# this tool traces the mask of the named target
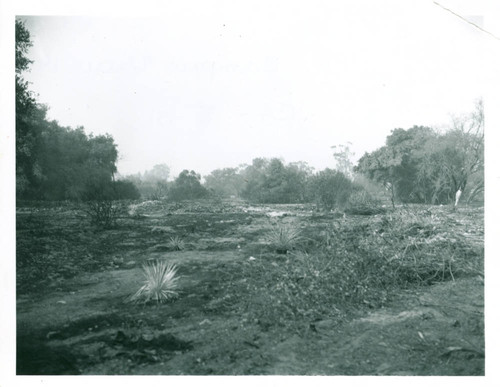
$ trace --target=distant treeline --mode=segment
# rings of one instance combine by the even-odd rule
[[[46,117],[47,107],[39,104],[22,75],[32,62],[26,55],[32,44],[29,33],[22,21],[16,20],[16,191],[18,199],[39,200],[64,200],[153,199],[182,200],[209,197],[237,197],[259,203],[298,203],[315,202],[326,208],[339,208],[368,203],[375,203],[384,197],[392,202],[441,204],[453,202],[457,191],[462,192],[466,200],[482,199],[484,187],[484,123],[482,102],[478,101],[475,111],[469,115],[455,118],[447,131],[441,132],[431,128],[418,126],[407,129],[394,129],[387,138],[385,146],[363,156],[355,166],[351,163],[352,154],[348,146],[333,147],[336,168],[316,172],[305,162],[286,163],[278,158],[257,158],[249,165],[213,170],[204,180],[194,171],[183,170],[174,181],[169,181],[170,168],[162,163],[144,174],[116,177],[118,152],[117,146],[110,135],[87,135],[83,127],[74,129],[60,126],[56,121],[48,121]]]

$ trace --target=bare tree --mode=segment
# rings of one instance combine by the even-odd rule
[[[460,162],[455,164],[450,163],[445,165],[451,181],[452,181],[455,194],[455,208],[458,204],[461,194],[467,192],[467,202],[469,202],[478,194],[484,190],[484,116],[483,100],[478,100],[474,111],[467,116],[457,117],[453,119],[450,135],[455,137],[456,145],[456,152],[461,155]]]

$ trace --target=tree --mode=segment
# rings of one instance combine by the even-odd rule
[[[241,174],[245,183],[245,184],[241,193],[242,197],[257,202],[262,203],[264,199],[264,193],[262,189],[262,185],[264,184],[265,176],[265,170],[269,164],[269,160],[262,158],[256,158],[252,160],[252,165],[243,166],[242,169]]]
[[[352,146],[352,143],[348,142],[347,145],[337,145],[331,147],[334,151],[333,155],[335,159],[336,163],[335,169],[342,173],[347,177],[352,180],[354,177],[354,165],[352,161],[352,157],[356,154],[350,150],[350,146]]]
[[[201,184],[201,176],[194,171],[183,170],[175,180],[169,191],[169,199],[176,201],[188,199],[199,199],[208,196],[208,192]]]
[[[463,192],[463,196],[469,202],[482,193],[484,189],[484,117],[482,100],[478,100],[474,112],[467,115],[455,117],[447,131],[441,133],[426,127],[414,127],[408,130],[396,129],[387,137],[385,146],[371,153],[366,153],[359,161],[355,170],[383,184],[392,190],[393,197],[403,202],[411,202],[435,204],[456,203],[456,199]]]
[[[238,168],[226,168],[222,169],[217,169],[213,171],[207,176],[205,176],[205,187],[219,196],[226,197],[235,196],[239,196],[244,184],[243,178],[238,172]]]
[[[457,199],[462,195],[468,202],[484,191],[484,118],[482,101],[478,101],[472,113],[454,118],[447,132],[437,135],[433,141],[428,141],[423,149],[419,152],[420,161],[418,170],[417,181],[420,185],[427,188],[427,197],[431,203],[451,203],[457,204]]]
[[[258,158],[253,160],[252,165],[245,167],[241,173],[245,182],[245,186],[241,193],[244,198],[261,203],[298,203],[306,200],[306,184],[312,170],[306,163],[302,162],[294,163],[285,165],[282,160],[277,158],[269,159]]]
[[[163,198],[167,195],[168,187],[168,183],[167,181],[170,175],[170,169],[168,165],[164,164],[157,164],[150,170],[146,170],[143,174],[139,173],[132,175],[125,176],[125,179],[133,182],[138,189],[142,197],[154,200],[158,200]]]
[[[110,197],[114,199],[116,195],[113,189],[114,174],[117,172],[116,163],[118,155],[117,149],[113,138],[107,134],[106,135],[90,136],[88,142],[89,153],[87,158],[84,162],[84,169],[85,173],[83,181],[85,185],[85,192],[84,194],[86,198],[96,199],[100,197],[106,198]]]
[[[474,111],[468,115],[454,118],[452,124],[451,130],[445,134],[446,146],[445,152],[440,152],[443,156],[442,162],[444,170],[452,188],[455,194],[459,189],[463,192],[467,191],[468,201],[472,200],[474,196],[484,191],[484,109],[482,100],[477,100]]]
[[[16,32],[16,147],[16,189],[17,197],[23,199],[42,199],[55,200],[96,198],[100,195],[107,196],[111,195],[118,154],[117,147],[110,135],[86,136],[83,127],[73,129],[61,126],[55,121],[48,122],[46,118],[47,107],[38,103],[29,89],[29,84],[22,78],[22,73],[28,70],[32,62],[27,56],[28,49],[32,46],[29,32],[22,21],[16,20],[15,24]]]
[[[157,183],[158,182],[166,183],[170,175],[170,169],[168,165],[164,164],[156,164],[158,165],[154,165],[152,169],[144,173],[143,180],[145,182]]]
[[[111,185],[116,171],[116,164],[118,153],[116,145],[110,135],[87,136],[82,126],[75,129],[60,126],[56,121],[43,123],[43,128],[39,145],[39,162],[44,172],[43,177],[39,184],[38,199],[57,200],[78,200],[85,199],[90,196],[94,197],[98,191],[104,191],[103,186]]]
[[[139,191],[133,182],[126,180],[119,180],[112,183],[115,193],[116,199],[120,200],[123,199],[132,200],[136,200],[140,198],[140,193]]]
[[[397,199],[403,202],[425,202],[427,198],[425,194],[416,183],[421,154],[428,142],[435,138],[435,133],[431,128],[418,126],[415,126],[407,130],[401,129],[394,129],[386,140],[386,145],[370,153],[365,153],[354,170],[371,178],[389,188],[391,195],[391,201]]]
[[[307,201],[307,186],[309,179],[313,176],[314,168],[310,166],[305,162],[301,161],[297,162],[289,163],[287,166],[288,175],[287,175],[289,190],[294,193],[293,195],[295,199],[293,202],[300,202],[302,203]]]
[[[349,179],[341,172],[327,168],[311,177],[309,184],[309,198],[315,202],[320,206],[328,210],[335,209],[342,209],[348,204],[349,197],[353,190],[353,185],[350,179]]]
[[[39,152],[39,146],[42,128],[46,113],[47,108],[37,105],[34,95],[28,88],[29,84],[22,76],[23,72],[27,71],[32,61],[28,59],[27,54],[29,49],[32,45],[30,34],[21,20],[16,19],[15,24],[15,78],[16,86],[15,90],[16,98],[16,191],[18,195],[31,196],[36,196],[37,186],[43,176],[42,169],[38,160]]]

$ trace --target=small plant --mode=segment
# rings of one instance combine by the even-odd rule
[[[272,228],[266,238],[267,242],[276,249],[276,253],[284,254],[293,249],[302,238],[300,234],[300,230],[297,226],[289,225],[280,225]]]
[[[93,201],[89,201],[86,203],[85,212],[89,215],[90,219],[92,225],[103,228],[108,229],[116,226],[116,222],[118,217],[122,211],[122,208],[118,205],[116,201],[110,200],[95,200]]]
[[[171,250],[178,251],[184,250],[185,246],[185,242],[180,237],[176,236],[169,238],[168,246]]]
[[[143,265],[143,271],[145,278],[144,284],[129,300],[133,302],[142,302],[146,303],[152,301],[159,303],[165,302],[177,297],[178,293],[176,290],[178,286],[177,282],[179,278],[176,274],[177,272],[177,266],[174,264],[163,261],[157,260],[153,262],[148,262]]]

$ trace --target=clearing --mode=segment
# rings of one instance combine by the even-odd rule
[[[414,215],[414,222],[398,236],[388,228],[388,223],[397,221],[391,213],[368,216],[340,216],[334,213],[321,213],[306,205],[279,205],[257,206],[239,202],[210,201],[175,203],[156,201],[135,205],[133,211],[120,218],[115,229],[101,230],[91,227],[79,208],[67,204],[49,207],[17,206],[17,373],[46,375],[75,374],[100,375],[385,375],[484,375],[484,290],[482,270],[484,232],[482,208],[461,208],[455,213],[444,207],[412,207],[398,219]],[[351,273],[368,273],[355,298],[349,289],[338,303],[320,295],[322,287],[305,286],[310,271],[292,280],[286,274],[307,266],[297,266],[297,260],[317,256],[319,244],[334,267],[341,254],[371,255],[387,258],[387,265],[392,265],[395,259],[423,257],[438,262],[442,270],[427,269],[432,275],[399,284],[360,264]],[[163,304],[133,304],[125,301],[143,284],[142,263],[152,259],[166,259],[179,267],[179,298]],[[266,237],[273,226],[294,224],[305,238],[286,254],[276,254]],[[173,237],[183,238],[184,246],[177,252],[168,241]],[[311,272],[323,281],[322,273],[316,265]],[[376,278],[380,287],[364,286]],[[346,278],[346,284],[352,283],[356,277]],[[465,268],[461,260],[472,263]]]

